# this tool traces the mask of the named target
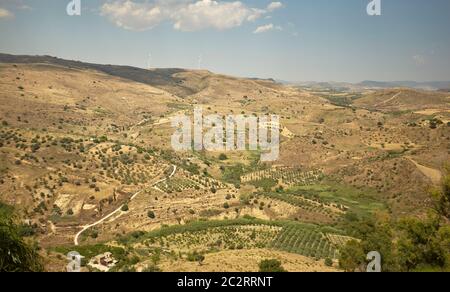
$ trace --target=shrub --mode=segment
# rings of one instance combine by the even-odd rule
[[[219,160],[224,161],[228,159],[228,157],[224,154],[223,153],[219,155]]]
[[[129,210],[129,206],[126,204],[124,204],[121,209],[121,211],[126,212],[130,211]]]
[[[260,262],[259,267],[259,271],[263,273],[275,273],[286,272],[286,271],[282,266],[280,261],[275,259],[272,259],[268,260],[264,260]]]
[[[148,211],[147,216],[152,219],[155,219],[156,217],[155,213],[152,211]]]
[[[325,261],[325,265],[329,267],[332,267],[333,266],[333,262],[332,259],[328,258],[326,258]]]
[[[12,207],[5,205],[0,202],[0,272],[39,272],[44,270],[41,262],[41,258],[37,251],[37,248],[29,245],[23,240],[20,234],[20,228],[15,223],[13,219],[13,211]]]
[[[193,253],[188,254],[187,259],[188,261],[193,262],[197,262],[201,265],[204,260],[205,260],[205,256],[201,254],[197,253],[199,252],[194,251]]]
[[[143,268],[142,272],[147,273],[157,272],[161,272],[161,270],[158,266],[154,265],[149,265],[144,269]]]

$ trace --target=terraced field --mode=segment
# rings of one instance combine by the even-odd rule
[[[282,232],[280,232],[277,238],[271,243],[271,247],[277,249],[310,257],[315,258],[336,258],[337,254],[337,247],[324,234],[313,229],[302,227],[304,226],[292,224],[294,225],[289,225],[283,228]]]
[[[216,190],[222,189],[227,187],[224,184],[212,178],[197,176],[199,175],[194,175],[186,171],[183,171],[182,174],[163,182],[157,183],[156,187],[162,191],[168,193],[182,192],[188,190]]]
[[[322,172],[319,170],[306,171],[287,167],[277,167],[268,169],[254,172],[241,176],[241,183],[248,183],[257,182],[266,179],[274,180],[288,186],[299,185],[307,185],[311,184],[320,180],[323,176]]]
[[[301,195],[288,194],[272,193],[262,193],[260,196],[266,197],[277,200],[282,201],[310,212],[313,212],[329,216],[331,218],[336,218],[344,213],[344,211],[340,209],[336,206],[319,201],[312,200],[305,197]]]
[[[202,221],[194,222],[184,226],[171,226],[153,232],[137,235],[133,237],[124,238],[121,242],[127,246],[131,244],[135,249],[144,247],[153,250],[158,247],[167,252],[188,253],[193,251],[205,254],[225,250],[245,250],[258,248],[262,249],[266,248],[289,252],[317,259],[336,259],[339,247],[346,242],[349,238],[314,225],[297,223],[290,221],[268,221],[253,219],[238,219],[236,220],[214,221]]]

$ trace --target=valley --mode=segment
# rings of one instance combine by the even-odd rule
[[[365,89],[349,92],[287,85],[268,80],[237,78],[203,70],[161,69],[148,70],[121,66],[89,64],[50,57],[0,55],[0,201],[15,207],[28,233],[28,238],[39,243],[47,271],[64,271],[67,265],[66,254],[75,250],[84,256],[83,271],[96,271],[86,262],[109,251],[118,263],[110,271],[258,271],[258,264],[264,259],[278,259],[287,271],[339,271],[340,250],[347,242],[360,239],[348,226],[363,218],[388,216],[397,219],[411,216],[422,218],[433,205],[428,192],[440,185],[450,158],[450,93],[407,88]],[[169,119],[183,113],[191,117],[195,108],[201,106],[205,115],[280,116],[280,157],[275,162],[261,162],[261,149],[229,152],[197,150],[175,152],[171,146],[172,127]]]

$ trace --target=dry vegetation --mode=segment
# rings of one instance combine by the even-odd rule
[[[65,263],[55,255],[70,249],[75,235],[83,226],[96,222],[121,206],[126,205],[117,215],[86,231],[80,238],[84,253],[94,256],[114,247],[120,270],[158,267],[165,271],[254,271],[262,258],[277,258],[288,271],[325,270],[324,259],[336,259],[338,247],[352,238],[340,229],[349,216],[387,212],[396,217],[413,214],[421,216],[430,202],[425,194],[430,187],[439,183],[441,170],[450,159],[450,100],[448,94],[402,89],[333,94],[286,86],[267,80],[240,79],[204,71],[168,70],[144,70],[125,67],[92,65],[51,58],[24,58],[0,55],[0,201],[16,206],[30,230],[30,234],[50,253],[47,257],[57,271],[58,263]],[[281,158],[274,164],[261,164],[257,152],[216,153],[198,152],[174,153],[170,146],[171,127],[169,118],[180,113],[192,114],[193,105],[203,105],[205,113],[259,115],[277,113],[282,119]],[[171,171],[171,165],[178,166],[175,175],[166,180]],[[206,255],[200,266],[197,262],[198,254]]]

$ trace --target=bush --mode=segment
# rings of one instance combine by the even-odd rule
[[[200,266],[205,259],[205,256],[194,251],[193,253],[189,254],[188,253],[187,259],[188,261],[193,262],[199,262]]]
[[[219,155],[219,160],[224,161],[228,159],[228,157],[224,154],[223,153]]]
[[[37,248],[29,245],[22,238],[20,234],[20,228],[15,223],[13,219],[13,211],[12,207],[5,205],[0,202],[0,272],[39,272],[43,271],[43,266],[41,262],[41,258],[37,251]]]
[[[333,266],[333,262],[332,259],[328,258],[326,258],[325,261],[325,265],[329,267],[332,267]]]
[[[147,273],[157,272],[161,272],[161,269],[155,265],[151,265],[147,266],[144,270],[143,268],[142,272]]]
[[[282,266],[280,261],[275,259],[272,259],[268,260],[264,260],[260,262],[259,267],[259,272],[266,273],[275,273],[286,272],[286,271]]]
[[[126,204],[124,204],[121,209],[121,211],[126,212],[130,211],[129,210],[129,206]]]
[[[155,219],[156,217],[155,213],[152,211],[148,211],[147,216],[151,219]]]

